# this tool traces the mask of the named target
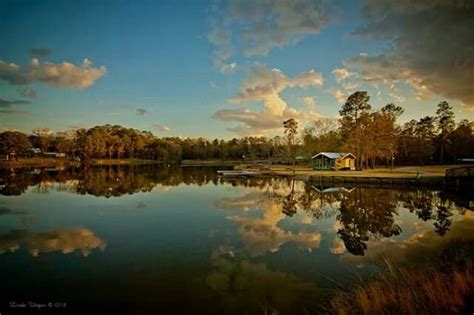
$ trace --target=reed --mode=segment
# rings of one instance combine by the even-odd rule
[[[453,266],[451,270],[446,272],[435,269],[420,270],[392,269],[378,279],[358,286],[348,292],[339,294],[332,299],[330,303],[331,313],[340,315],[349,314],[425,314],[459,314],[466,307],[465,303],[474,297],[474,269],[471,261],[460,267]]]

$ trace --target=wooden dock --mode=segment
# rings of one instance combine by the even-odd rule
[[[445,181],[446,188],[452,190],[461,190],[474,192],[474,166],[464,166],[460,167],[451,168],[446,170]]]
[[[367,186],[427,186],[431,187],[438,186],[442,187],[444,184],[444,177],[423,177],[419,178],[413,177],[405,178],[407,177],[385,177],[347,176],[329,176],[325,175],[323,176],[313,175],[309,177],[310,182],[321,183],[325,185],[348,185]]]

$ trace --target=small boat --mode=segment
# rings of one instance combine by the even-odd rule
[[[311,187],[315,190],[320,193],[330,193],[343,192],[350,193],[356,188],[350,188],[350,189],[343,187],[331,187],[323,189],[324,188],[319,188],[313,185]]]
[[[224,176],[254,176],[258,174],[258,173],[250,171],[240,170],[220,170],[216,172],[219,173],[217,174]]]

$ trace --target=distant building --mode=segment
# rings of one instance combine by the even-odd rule
[[[31,148],[27,150],[26,153],[27,156],[36,156],[41,155],[42,152],[40,148]]]
[[[48,157],[61,158],[65,158],[66,156],[66,154],[65,153],[53,152],[45,152],[44,151],[43,156]]]
[[[474,158],[458,158],[458,163],[461,164],[474,164]]]
[[[312,157],[313,163],[313,168],[316,170],[355,170],[355,161],[356,157],[352,153],[334,152],[320,152]]]

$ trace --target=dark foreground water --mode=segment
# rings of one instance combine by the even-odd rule
[[[283,179],[219,179],[214,168],[193,168],[165,169],[155,166],[126,167],[122,166],[62,170],[50,169],[0,170],[0,234],[1,314],[65,314],[113,311],[117,314],[300,314],[321,313],[332,295],[379,272],[387,262],[397,266],[428,264],[441,254],[452,241],[474,239],[474,213],[465,208],[468,199],[438,190],[337,187],[316,187],[308,183]]]

